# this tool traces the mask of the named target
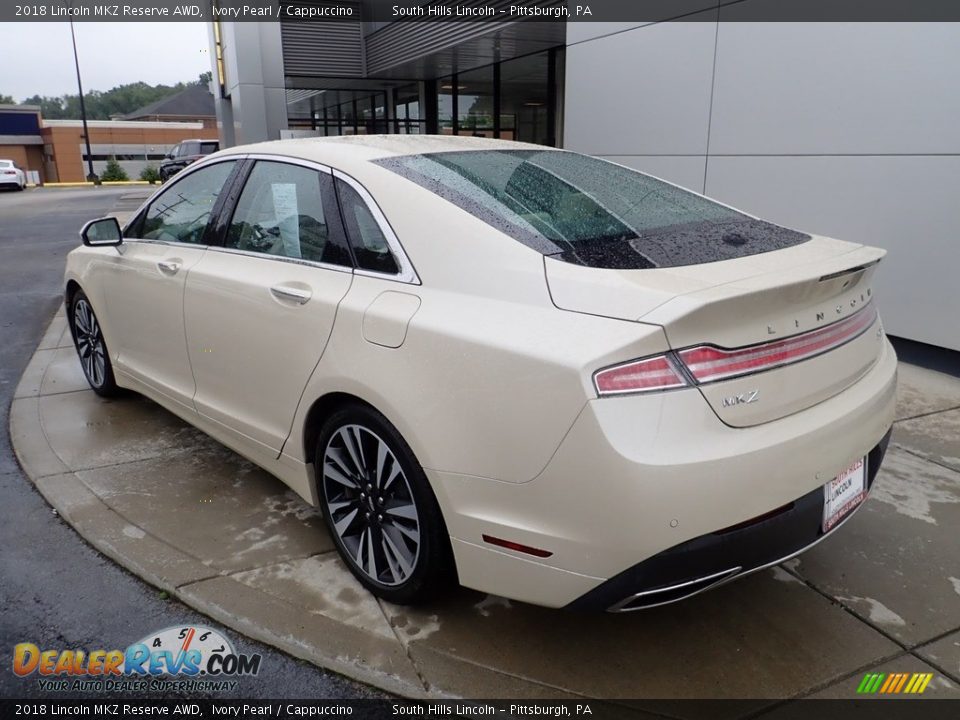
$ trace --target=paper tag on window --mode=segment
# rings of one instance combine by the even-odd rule
[[[271,185],[274,208],[285,256],[293,258],[301,258],[299,230],[299,218],[296,183],[272,183]]]

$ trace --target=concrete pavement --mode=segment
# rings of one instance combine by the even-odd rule
[[[570,615],[462,590],[428,608],[413,610],[376,601],[357,584],[335,555],[319,514],[272,477],[138,395],[104,402],[86,387],[62,314],[57,314],[25,372],[11,408],[11,436],[20,462],[41,493],[91,544],[133,572],[220,623],[314,663],[394,693],[409,696],[568,698],[749,698],[852,697],[865,671],[932,672],[936,676],[923,697],[960,697],[960,432],[960,377],[902,363],[897,422],[890,451],[867,504],[839,533],[796,560],[679,604],[628,615]]]

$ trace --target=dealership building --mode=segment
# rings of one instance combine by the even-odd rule
[[[735,22],[704,0],[712,9],[677,22],[377,21],[364,2],[336,4],[353,8],[351,17],[323,21],[213,22],[209,28],[217,119],[222,143],[230,145],[284,137],[390,133],[436,133],[505,138],[584,152],[642,170],[779,223],[805,231],[881,246],[890,251],[876,285],[888,333],[960,351],[960,327],[955,276],[960,259],[960,104],[956,73],[960,63],[960,23],[801,23]],[[302,0],[282,5],[323,6],[322,0]]]

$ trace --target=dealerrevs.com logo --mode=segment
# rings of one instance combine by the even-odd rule
[[[200,626],[169,627],[147,636],[123,650],[43,649],[30,642],[16,644],[13,656],[13,672],[23,678],[36,677],[40,689],[46,691],[96,692],[223,691],[236,689],[238,677],[258,675],[262,655],[237,653],[230,641],[218,631]]]

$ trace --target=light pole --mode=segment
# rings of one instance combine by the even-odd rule
[[[92,159],[92,154],[89,136],[83,91],[80,72],[74,28],[73,20],[69,20],[78,86],[80,107],[84,138],[87,158],[88,170],[87,180],[99,184],[99,177],[94,173]],[[72,0],[70,5],[72,8]]]

